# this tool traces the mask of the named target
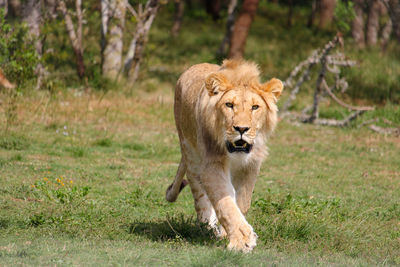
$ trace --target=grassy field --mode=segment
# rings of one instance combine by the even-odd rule
[[[350,266],[400,265],[400,139],[373,133],[365,127],[358,127],[364,121],[382,116],[400,125],[399,89],[400,57],[398,44],[390,43],[386,52],[371,48],[359,51],[347,44],[342,50],[359,62],[358,66],[343,72],[351,83],[348,92],[340,97],[354,104],[374,104],[378,109],[367,113],[346,129],[314,126],[281,121],[269,144],[270,154],[260,173],[248,219],[259,236],[258,244],[253,253],[247,255],[226,251],[226,240],[216,240],[204,226],[197,223],[190,190],[185,189],[175,204],[164,201],[165,190],[172,180],[180,158],[178,139],[173,120],[173,87],[179,74],[190,65],[201,62],[219,62],[214,56],[225,27],[222,21],[213,24],[203,11],[188,10],[181,33],[175,40],[169,37],[172,15],[170,5],[164,8],[151,32],[139,80],[133,88],[129,85],[110,85],[99,79],[99,34],[88,32],[85,39],[85,49],[91,93],[84,93],[75,77],[73,54],[66,45],[61,52],[44,56],[49,69],[56,78],[46,90],[31,92],[22,90],[13,99],[0,90],[0,266],[67,266],[123,266],[127,265],[164,266]],[[247,43],[246,57],[259,63],[264,80],[274,76],[284,80],[295,65],[334,36],[334,32],[304,28],[308,14],[296,9],[293,28],[285,28],[287,10],[263,3],[254,23]],[[328,118],[344,118],[349,112],[329,101],[322,103],[321,116]],[[311,98],[311,89],[316,84],[313,76],[294,104],[294,109],[301,110]],[[47,39],[50,47],[60,41],[55,34]],[[87,19],[99,22],[98,15]],[[10,126],[6,122],[7,117],[12,118]],[[285,90],[283,100],[289,95]]]
[[[282,121],[269,143],[270,156],[262,167],[248,219],[259,235],[258,245],[253,254],[245,255],[224,251],[226,241],[215,240],[205,227],[197,224],[190,191],[185,189],[175,204],[164,201],[164,192],[174,175],[180,155],[172,113],[172,91],[162,96],[127,97],[120,94],[110,93],[101,99],[99,94],[81,95],[73,89],[69,93],[49,96],[44,92],[35,97],[21,99],[18,108],[19,123],[11,127],[10,132],[0,136],[0,261],[2,265],[160,265],[196,266],[265,265],[393,265],[400,264],[400,139],[375,134],[365,129],[341,129],[292,124]]]

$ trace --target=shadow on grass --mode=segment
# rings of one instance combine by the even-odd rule
[[[208,229],[206,224],[199,223],[191,217],[186,218],[182,215],[175,217],[168,217],[163,221],[143,221],[139,220],[134,222],[129,225],[128,232],[131,234],[144,236],[153,241],[159,241],[164,242],[174,240],[183,240],[193,244],[216,244],[223,241],[217,240],[212,230]]]

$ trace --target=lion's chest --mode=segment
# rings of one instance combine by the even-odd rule
[[[229,154],[228,155],[228,160],[231,173],[232,172],[236,172],[234,171],[242,169],[244,168],[250,164],[253,160],[253,156],[250,152],[250,154],[244,153],[231,153]]]

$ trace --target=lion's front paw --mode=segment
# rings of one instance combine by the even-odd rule
[[[252,251],[252,250],[256,245],[257,236],[250,225],[246,224],[244,224],[237,229],[229,236],[229,240],[228,249],[232,250],[241,251],[245,253]]]

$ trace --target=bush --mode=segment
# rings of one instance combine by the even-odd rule
[[[10,25],[5,19],[4,10],[0,8],[0,67],[4,72],[9,80],[16,83],[18,87],[24,86],[26,82],[36,78],[35,70],[36,66],[39,62],[39,57],[34,46],[34,41],[28,35],[28,28],[23,24]]]

